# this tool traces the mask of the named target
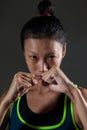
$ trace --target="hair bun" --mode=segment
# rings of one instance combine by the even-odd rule
[[[39,3],[38,7],[40,15],[45,16],[53,16],[54,12],[54,7],[50,0],[43,0]]]

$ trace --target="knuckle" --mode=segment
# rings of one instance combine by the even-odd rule
[[[15,81],[17,81],[21,79],[20,73],[19,72],[15,74],[14,77]]]
[[[17,78],[17,74],[18,73],[14,74],[14,78]]]
[[[15,78],[19,77],[20,74],[21,76],[22,72],[19,72],[14,75]]]
[[[24,72],[19,71],[17,74],[19,75],[23,73]]]
[[[17,81],[21,82],[21,78],[22,77],[18,76]]]

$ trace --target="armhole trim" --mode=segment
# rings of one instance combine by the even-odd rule
[[[20,100],[21,102],[21,97],[19,97],[17,104],[17,114],[20,121],[24,124],[31,128],[41,130],[49,130],[57,128],[63,125],[64,121],[65,122],[67,110],[67,97],[65,94],[64,103],[63,115],[62,119],[58,124],[50,126],[38,126],[32,125],[25,121],[20,114],[19,110]]]
[[[72,119],[74,126],[76,130],[80,130],[79,129],[76,123],[74,115],[74,107],[72,102],[70,102],[70,107]]]
[[[70,105],[70,107],[72,119],[74,126],[76,130],[80,130],[79,129],[76,123],[74,115],[74,106],[71,100]],[[76,87],[77,89],[78,85],[73,83],[74,87]]]

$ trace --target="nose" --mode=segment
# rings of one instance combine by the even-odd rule
[[[39,70],[39,72],[42,73],[48,71],[48,64],[45,62],[41,60],[41,62],[40,60],[38,64]]]

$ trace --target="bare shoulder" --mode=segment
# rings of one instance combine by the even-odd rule
[[[79,118],[79,117],[76,107],[74,105],[74,112],[75,120],[79,127],[82,129],[82,124]],[[87,88],[85,87],[78,86],[78,88],[82,94],[82,95],[87,103]]]
[[[83,87],[79,86],[78,88],[81,92],[86,101],[87,101],[87,88],[85,87]]]

